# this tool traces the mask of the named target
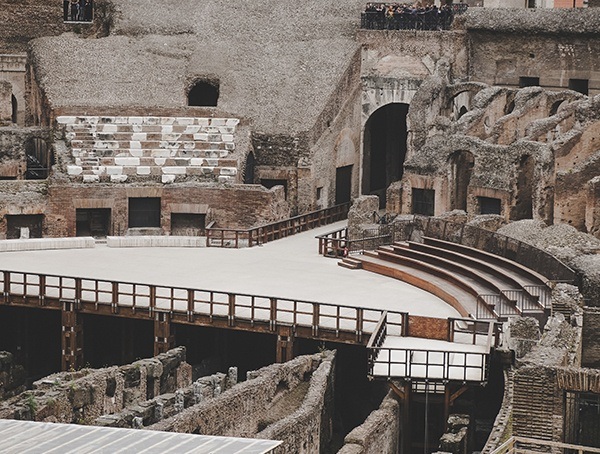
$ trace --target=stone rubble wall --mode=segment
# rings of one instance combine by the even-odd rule
[[[185,347],[180,347],[149,359],[144,359],[125,366],[115,366],[102,369],[83,369],[79,371],[57,373],[35,382],[31,391],[27,391],[0,404],[0,418],[49,422],[90,424],[100,416],[117,412],[128,406],[144,401],[149,397],[167,393],[189,385],[191,381],[191,366],[185,362]]]
[[[395,454],[399,452],[400,418],[400,407],[398,402],[394,397],[391,390],[381,403],[380,407],[369,415],[363,424],[355,428],[345,437],[343,446],[338,452],[338,454]]]
[[[330,427],[332,421],[323,421],[322,415],[332,414],[324,403],[331,399],[333,383],[332,370],[335,355],[332,351],[308,356],[301,356],[283,364],[274,364],[247,374],[247,380],[215,398],[204,401],[185,410],[173,417],[148,427],[151,430],[172,431],[176,432],[238,437],[285,437],[281,452],[291,453],[302,452],[319,453],[320,437],[323,427]],[[302,383],[310,380],[309,389],[303,402],[297,411],[260,431],[261,422],[268,420],[272,406]]]
[[[162,394],[153,399],[131,406],[117,413],[102,416],[94,421],[94,425],[110,427],[135,428],[143,428],[178,414],[186,408],[217,396],[237,384],[237,368],[231,366],[227,374],[219,373],[199,378],[189,386],[168,393]]]
[[[600,368],[600,307],[585,307],[583,314],[582,353],[582,365],[586,367],[593,367]]]
[[[0,401],[9,398],[22,392],[25,390],[26,372],[22,366],[14,363],[14,358],[11,352],[0,351]]]

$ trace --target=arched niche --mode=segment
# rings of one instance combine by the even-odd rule
[[[219,95],[219,82],[203,80],[201,81],[197,81],[190,89],[188,93],[188,106],[214,107],[217,106]]]

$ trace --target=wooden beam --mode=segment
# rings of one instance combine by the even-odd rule
[[[407,396],[404,390],[398,387],[394,382],[390,380],[388,383],[389,386],[400,399],[403,403],[407,397]]]
[[[77,304],[74,302],[63,301],[61,318],[62,322],[61,337],[62,354],[61,365],[63,371],[78,370],[83,367],[83,328],[80,316],[78,312]]]
[[[451,407],[454,403],[454,401],[469,389],[469,386],[468,385],[463,385],[462,387],[458,389],[455,393],[451,394],[449,398],[449,404]]]

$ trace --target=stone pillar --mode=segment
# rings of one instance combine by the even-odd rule
[[[4,125],[8,125],[12,123],[12,85],[9,81],[0,80],[0,126]]]
[[[174,336],[170,332],[170,317],[169,313],[155,311],[154,330],[154,355],[156,356],[162,353],[165,353],[169,350],[174,347]]]
[[[62,371],[79,370],[83,365],[83,328],[81,318],[78,312],[77,303],[62,301]]]
[[[276,354],[276,362],[281,363],[288,361],[294,358],[294,338],[293,333],[291,327],[280,327],[277,339]]]
[[[596,176],[587,182],[585,221],[586,228],[589,233],[597,237],[600,237],[600,176]]]

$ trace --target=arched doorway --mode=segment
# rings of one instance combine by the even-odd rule
[[[514,206],[510,209],[510,220],[531,219],[533,215],[533,196],[534,162],[533,157],[526,155],[521,157],[519,164],[515,202]]]
[[[374,194],[379,196],[381,208],[386,205],[386,189],[392,182],[400,180],[403,174],[403,166],[406,154],[407,144],[407,116],[409,105],[402,103],[393,103],[384,106],[375,111],[366,122],[364,132],[362,194]]]
[[[208,81],[197,81],[188,93],[188,106],[205,106],[212,107],[217,106],[217,103],[219,95],[219,86],[218,82]]]
[[[467,203],[468,189],[475,161],[472,152],[460,150],[453,153],[450,157],[451,184],[450,207],[453,210],[460,210],[467,211]]]

